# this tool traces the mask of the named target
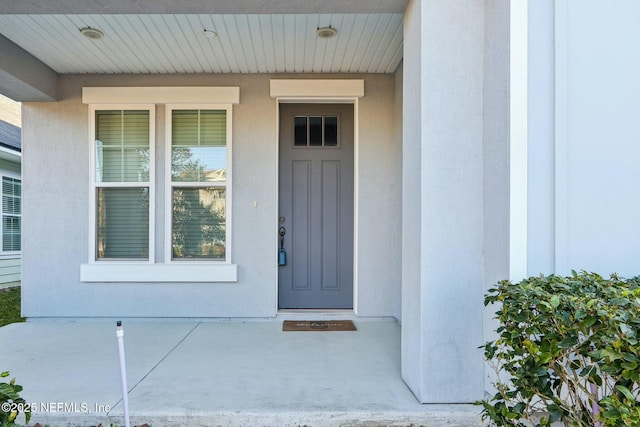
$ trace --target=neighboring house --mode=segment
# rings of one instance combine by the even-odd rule
[[[16,282],[21,280],[21,210],[22,205],[21,162],[21,132],[20,128],[10,123],[0,120],[0,174],[2,198],[0,209],[2,231],[0,237],[0,283]]]
[[[483,292],[498,280],[542,273],[568,273],[571,268],[636,275],[639,261],[640,108],[640,52],[633,43],[640,35],[636,1],[574,0],[539,0],[528,2],[528,18],[510,28],[509,0],[213,1],[44,0],[39,2],[0,2],[0,92],[23,102],[25,202],[23,313],[26,317],[267,318],[289,309],[343,309],[362,317],[394,317],[401,322],[402,377],[422,403],[471,402],[483,397],[487,384],[481,344],[491,335],[493,312],[483,307]],[[509,87],[517,82],[514,51],[524,58],[524,93]],[[530,36],[510,53],[510,33]],[[287,251],[286,265],[278,265],[280,245]]]

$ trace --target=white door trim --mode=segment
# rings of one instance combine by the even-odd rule
[[[355,98],[364,97],[364,79],[270,79],[270,96],[273,98],[288,98],[286,97],[299,98],[304,97],[318,99]]]
[[[275,146],[275,170],[279,172],[279,107],[281,103],[344,103],[353,104],[354,112],[354,208],[353,277],[353,312],[357,315],[359,314],[358,303],[358,290],[359,286],[358,277],[358,257],[359,251],[358,246],[359,188],[359,113],[358,107],[359,97],[365,95],[355,96],[310,96],[302,92],[299,96],[295,96],[289,93],[288,96],[280,97],[275,97],[276,105],[276,113],[275,121],[276,125]],[[279,186],[276,182],[275,189],[275,213],[274,218],[278,219],[279,211]],[[274,305],[277,314],[278,311],[278,270],[276,267],[275,272],[275,294]],[[273,236],[277,236],[278,223],[275,220],[273,232]],[[277,238],[274,237],[274,251],[277,251]],[[274,80],[271,80],[273,88]],[[279,180],[279,173],[276,175]],[[330,85],[331,80],[327,80]]]

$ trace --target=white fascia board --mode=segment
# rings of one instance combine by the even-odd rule
[[[80,270],[80,278],[82,282],[159,282],[171,282],[176,283],[185,282],[237,282],[237,265],[225,263],[215,264],[190,263],[180,264],[173,263],[169,264],[116,263],[96,263],[82,264]]]
[[[0,159],[2,159],[17,163],[21,163],[21,159],[22,155],[20,151],[14,150],[1,146],[0,147]]]
[[[82,94],[82,103],[87,104],[125,104],[129,103],[170,104],[198,103],[233,104],[239,104],[240,88],[232,85],[227,87],[83,87]]]
[[[303,97],[314,98],[358,98],[364,96],[364,79],[270,79],[270,97],[275,98]]]

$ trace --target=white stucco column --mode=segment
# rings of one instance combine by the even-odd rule
[[[483,105],[485,2],[478,0],[453,1],[447,0],[411,0],[406,11],[404,31],[403,186],[402,377],[422,403],[461,403],[475,401],[483,396],[484,361],[479,347],[483,342]]]
[[[527,79],[526,106],[527,134],[525,168],[527,174],[526,185],[527,232],[526,247],[526,276],[555,273],[555,142],[555,98],[554,87],[555,57],[554,39],[555,15],[555,0],[537,0],[532,2],[527,2],[527,64]]]

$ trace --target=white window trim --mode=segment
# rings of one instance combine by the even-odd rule
[[[173,262],[155,263],[155,209],[150,211],[150,261],[133,261],[124,263],[115,261],[95,261],[95,155],[93,149],[94,129],[90,125],[89,138],[92,152],[90,156],[91,177],[90,182],[90,223],[89,262],[80,266],[80,281],[85,282],[115,282],[119,283],[136,282],[147,282],[151,283],[164,282],[180,283],[197,282],[237,282],[237,265],[230,263],[231,255],[231,208],[232,204],[230,178],[227,182],[227,262]],[[134,87],[118,88],[108,87],[90,88],[86,86],[83,90],[83,104],[89,104],[89,123],[94,125],[95,109],[127,109],[139,109],[141,105],[154,104],[152,124],[153,136],[151,149],[155,151],[157,142],[155,136],[155,104],[184,104],[205,103],[207,108],[211,108],[223,105],[228,108],[228,132],[232,130],[231,105],[239,104],[239,87],[146,87],[142,88]],[[155,207],[155,192],[156,172],[154,164],[150,185],[151,196]],[[229,160],[228,169],[229,178],[231,175],[231,163]],[[228,156],[232,152],[229,145]]]
[[[231,264],[232,244],[232,168],[232,104],[226,104],[208,103],[206,104],[167,104],[165,110],[165,188],[165,263],[181,265],[204,265],[211,264],[215,265],[226,264]],[[226,157],[227,162],[226,171],[225,196],[226,200],[225,205],[226,209],[225,216],[226,225],[225,240],[225,260],[208,259],[196,260],[173,260],[172,247],[172,190],[173,186],[182,187],[216,187],[221,185],[214,182],[199,182],[195,183],[189,182],[173,182],[171,177],[172,119],[173,110],[226,110],[226,146],[227,150]]]
[[[23,251],[6,251],[2,250],[4,242],[4,235],[2,225],[0,225],[0,259],[4,259],[4,258],[20,256]],[[22,190],[22,179],[21,175],[14,172],[6,171],[2,171],[0,174],[0,183],[4,177],[20,180],[21,188]],[[0,221],[2,221],[5,214],[4,209],[0,207]],[[20,227],[20,232],[22,236],[22,208],[19,217],[21,218]],[[0,190],[0,196],[4,195]],[[21,197],[21,205],[22,203],[22,195]]]
[[[89,221],[90,225],[89,244],[89,263],[112,264],[153,264],[155,260],[155,241],[154,237],[155,223],[155,178],[156,174],[155,163],[155,147],[156,143],[155,132],[155,104],[91,104],[89,108],[89,125],[90,163],[90,174]],[[96,217],[96,190],[98,183],[96,179],[95,123],[95,113],[102,110],[149,110],[149,148],[150,152],[149,177],[148,183],[111,183],[103,186],[114,188],[119,187],[124,188],[144,186],[148,184],[149,192],[149,253],[148,260],[107,260],[98,260],[96,252],[96,236],[97,232]]]
[[[200,263],[196,266],[191,263],[159,263],[155,264],[131,263],[91,263],[81,265],[80,272],[82,282],[143,283],[186,283],[237,282],[237,264],[224,264]]]
[[[198,103],[239,104],[240,91],[238,86],[222,86],[208,87],[194,86],[164,87],[144,87],[83,87],[82,94],[82,103],[87,104],[121,104],[130,102],[140,104],[193,104]]]

